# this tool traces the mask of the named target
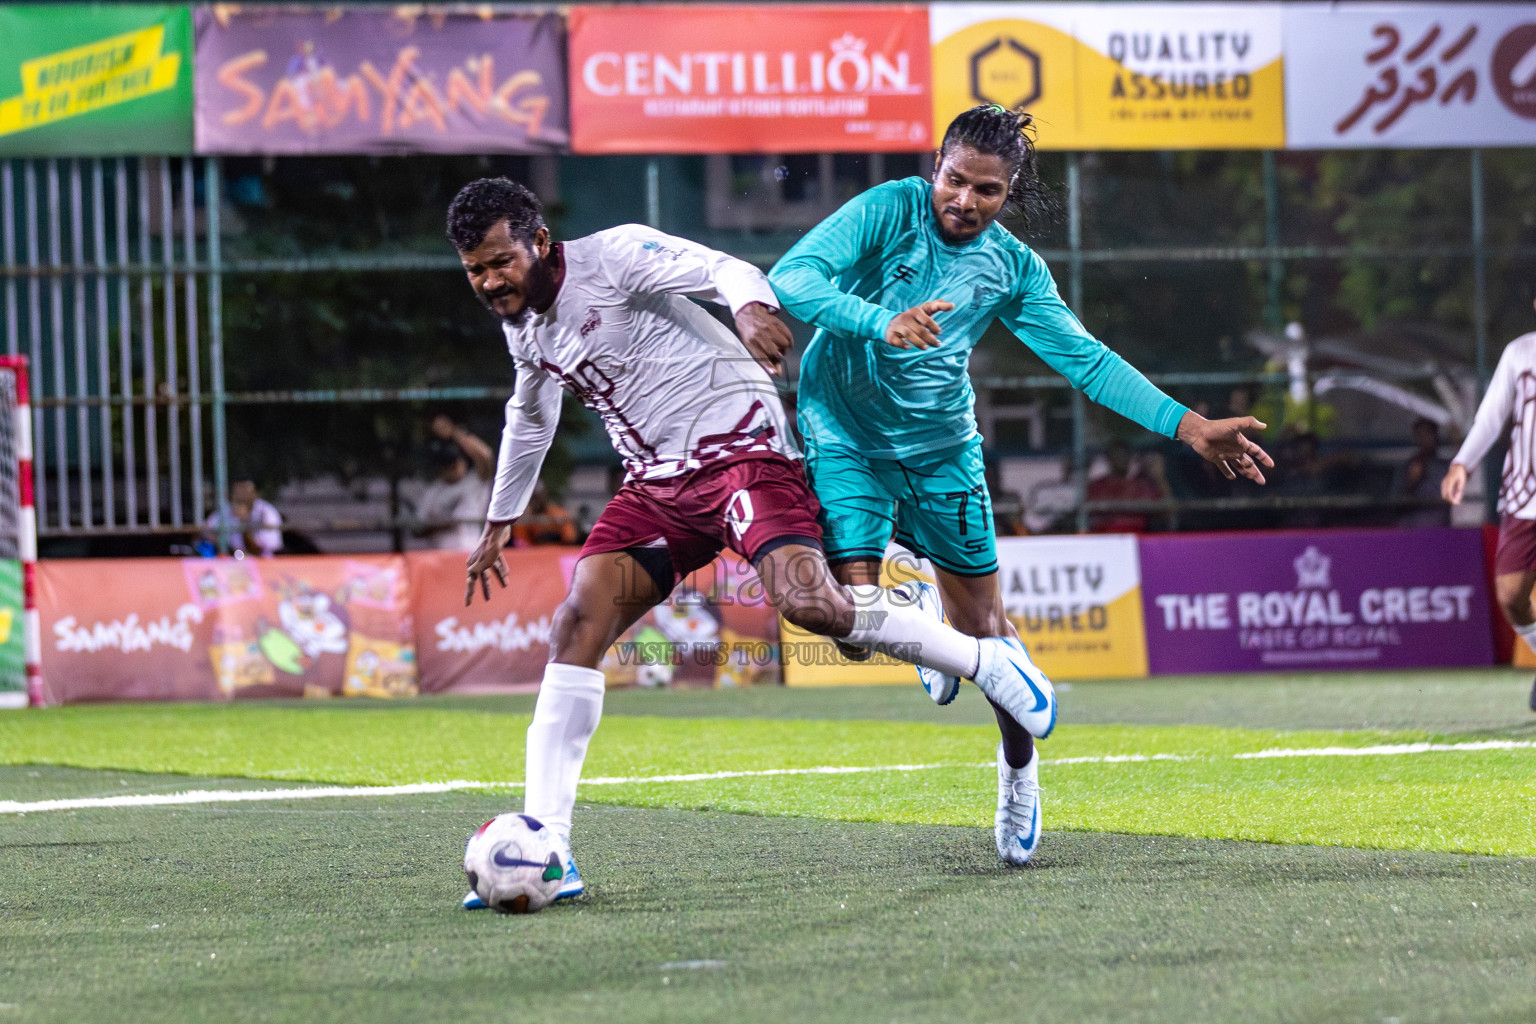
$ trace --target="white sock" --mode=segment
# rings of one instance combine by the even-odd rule
[[[1536,653],[1536,622],[1526,625],[1512,625],[1516,634],[1521,637],[1532,651]]]
[[[850,642],[870,646],[882,653],[951,675],[973,679],[979,669],[980,651],[978,639],[963,634],[930,616],[903,590],[863,584],[847,586],[856,606],[854,629],[844,639]]]
[[[599,723],[605,691],[605,678],[601,671],[565,664],[547,664],[527,734],[524,812],[547,826],[568,845],[579,777],[589,743]]]

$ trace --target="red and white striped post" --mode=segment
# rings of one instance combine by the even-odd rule
[[[16,395],[13,429],[15,437],[19,504],[18,517],[18,551],[22,569],[25,670],[29,705],[41,706],[46,703],[41,666],[41,641],[40,618],[36,601],[37,525],[34,501],[32,422],[27,358],[23,356],[0,357],[0,369],[9,369],[15,375]]]

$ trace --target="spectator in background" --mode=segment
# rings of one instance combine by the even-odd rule
[[[1109,467],[1109,474],[1088,482],[1085,495],[1089,501],[1158,500],[1168,497],[1166,485],[1158,478],[1133,472],[1131,451],[1123,441],[1115,440],[1106,447],[1105,454]],[[1139,533],[1147,531],[1151,514],[1147,512],[1124,511],[1097,513],[1089,517],[1089,531],[1099,533]]]
[[[560,506],[551,501],[542,479],[536,484],[524,514],[513,523],[511,530],[515,546],[522,547],[545,544],[574,544],[577,537],[576,524],[570,515]]]
[[[228,504],[207,518],[198,547],[199,552],[210,556],[217,553],[220,532],[224,533],[230,552],[240,558],[250,554],[269,559],[282,548],[282,517],[274,505],[260,498],[253,480],[240,480],[231,485]]]
[[[446,550],[472,550],[479,541],[491,495],[491,482],[495,472],[495,460],[490,447],[481,439],[442,413],[432,420],[431,429],[434,439],[429,451],[429,461],[437,476],[423,491],[416,504],[416,514],[421,523],[416,535],[429,539],[433,547]]]
[[[1415,453],[1397,473],[1393,485],[1393,495],[1397,497],[1422,499],[1426,507],[1408,508],[1402,518],[1402,525],[1421,527],[1450,526],[1450,507],[1441,501],[1441,483],[1450,468],[1450,461],[1439,453],[1440,441],[1438,424],[1427,418],[1420,417],[1412,424],[1412,434]]]

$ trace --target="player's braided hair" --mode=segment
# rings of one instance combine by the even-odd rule
[[[1036,130],[1032,116],[1028,113],[1010,110],[998,104],[981,104],[961,113],[948,125],[939,150],[939,163],[954,147],[965,146],[983,154],[998,156],[1012,164],[1014,171],[1010,180],[1006,210],[1029,228],[1037,227],[1054,218],[1059,208],[1055,195],[1039,176],[1034,136]]]
[[[502,221],[506,221],[512,238],[532,250],[536,231],[545,226],[540,201],[528,188],[506,177],[477,179],[464,186],[450,203],[447,220],[447,237],[458,252],[469,252],[479,247],[490,230]]]

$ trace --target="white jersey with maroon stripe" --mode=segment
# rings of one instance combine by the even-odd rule
[[[779,396],[767,372],[751,357],[737,337],[688,297],[729,305],[733,314],[752,301],[777,309],[779,303],[765,276],[752,265],[703,246],[638,225],[624,225],[564,243],[565,276],[553,306],[504,331],[517,372],[516,390],[509,402],[489,520],[503,522],[516,518],[525,508],[558,421],[560,388],[568,390],[599,415],[631,478],[651,480],[681,475],[724,457],[767,451],[798,459]]]
[[[1504,462],[1499,504],[1499,512],[1521,519],[1536,519],[1536,331],[1518,337],[1507,346],[1500,359],[1487,392],[1478,408],[1473,425],[1453,462],[1474,470],[1492,446],[1506,423],[1512,421],[1509,450]]]

